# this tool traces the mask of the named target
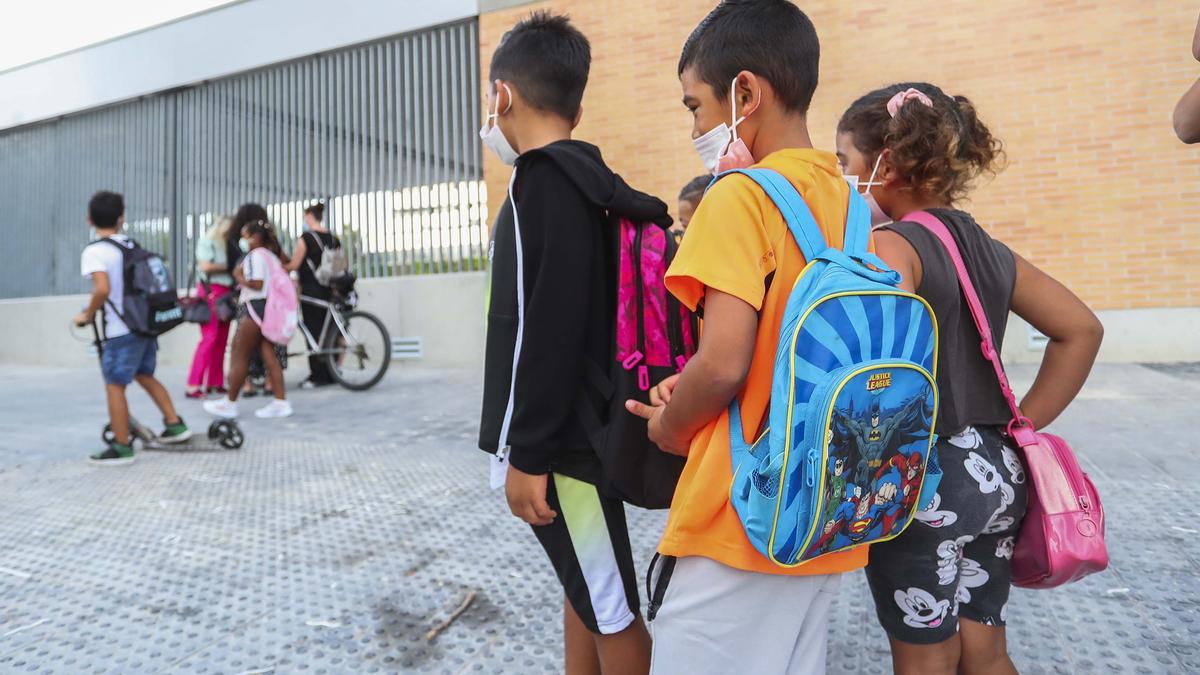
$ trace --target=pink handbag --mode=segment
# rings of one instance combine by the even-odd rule
[[[1036,432],[1030,420],[1022,416],[993,343],[992,332],[957,245],[949,230],[938,218],[926,212],[915,212],[903,218],[922,225],[938,238],[945,247],[955,266],[962,290],[982,339],[982,353],[993,365],[1003,394],[1014,415],[1006,431],[1023,451],[1030,483],[1027,510],[1015,544],[1013,556],[1013,584],[1019,587],[1036,589],[1053,588],[1107,568],[1108,558],[1104,537],[1104,512],[1098,493],[1087,475],[1082,471],[1072,450],[1065,440],[1055,435]]]

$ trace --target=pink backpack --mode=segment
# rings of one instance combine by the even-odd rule
[[[982,339],[982,353],[993,365],[1003,394],[1014,416],[1008,427],[1008,434],[1023,450],[1027,472],[1030,479],[1027,511],[1016,541],[1013,557],[1013,584],[1020,587],[1039,589],[1056,587],[1107,568],[1108,558],[1104,537],[1104,512],[1098,493],[1086,473],[1082,471],[1072,450],[1065,440],[1055,435],[1036,432],[1030,420],[1022,416],[992,340],[992,332],[957,245],[948,229],[938,218],[926,212],[915,212],[903,219],[922,225],[941,241],[954,263],[962,290]]]
[[[265,261],[269,270],[267,285],[267,293],[264,316],[260,317],[256,315],[252,307],[248,305],[250,316],[260,327],[265,338],[274,344],[285,345],[291,340],[297,329],[298,300],[294,286],[287,272],[274,254],[265,250],[259,257]]]
[[[665,228],[652,222],[636,222],[613,213],[608,217],[616,236],[616,312],[612,361],[602,365],[585,360],[585,374],[596,399],[606,402],[603,419],[584,396],[575,401],[576,414],[603,466],[603,492],[646,509],[668,509],[686,458],[665,453],[647,439],[647,421],[628,413],[623,404],[631,398],[648,404],[650,387],[679,372],[696,351],[698,332],[695,316],[666,290],[664,277],[678,246]]]

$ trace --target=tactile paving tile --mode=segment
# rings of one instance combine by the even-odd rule
[[[144,453],[127,469],[97,469],[75,461],[19,467],[0,473],[6,512],[0,526],[0,673],[447,673],[553,673],[561,671],[561,591],[530,530],[509,515],[502,494],[486,490],[486,457],[473,449],[474,397],[434,416],[423,408],[354,420],[354,425],[396,427],[388,443],[272,441],[251,433],[241,452]],[[1196,535],[1200,491],[1181,474],[1141,467],[1125,473],[1115,450],[1086,457],[1107,507],[1112,569],[1068,587],[1049,591],[1015,591],[1010,606],[1009,646],[1022,673],[1200,673],[1200,548]],[[830,625],[830,673],[890,673],[890,656],[863,575],[856,573],[847,575]],[[638,574],[644,574],[666,515],[629,509]],[[470,607],[431,642],[425,634],[454,611],[470,591],[476,594]],[[427,378],[405,400],[437,396],[438,378]],[[1137,452],[1153,458],[1156,449],[1142,445]]]

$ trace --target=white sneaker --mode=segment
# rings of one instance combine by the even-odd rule
[[[225,397],[218,399],[205,401],[202,406],[207,413],[213,416],[226,419],[233,419],[239,416],[238,407],[236,402],[231,401]]]
[[[289,401],[278,399],[273,399],[271,403],[255,411],[255,416],[259,418],[277,418],[288,417],[293,414],[293,408]]]

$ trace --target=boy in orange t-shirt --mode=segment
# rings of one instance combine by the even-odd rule
[[[777,567],[753,548],[728,497],[732,478],[728,407],[737,395],[748,434],[762,428],[767,414],[780,324],[793,283],[807,263],[771,199],[748,177],[733,174],[718,181],[701,200],[666,279],[667,288],[689,308],[704,307],[704,331],[698,353],[680,375],[656,387],[653,407],[630,402],[629,410],[648,419],[650,436],[663,450],[689,457],[672,502],[667,528],[658,549],[663,557],[650,601],[654,643],[652,673],[737,672],[780,673],[824,671],[827,615],[843,573],[866,566],[867,547],[830,555],[794,568]],[[817,81],[819,46],[813,23],[787,0],[745,0],[722,3],[696,28],[684,46],[679,65],[684,104],[694,115],[693,139],[710,172],[753,166],[776,169],[798,189],[832,247],[841,248],[850,189],[833,154],[812,149],[805,118]]]

